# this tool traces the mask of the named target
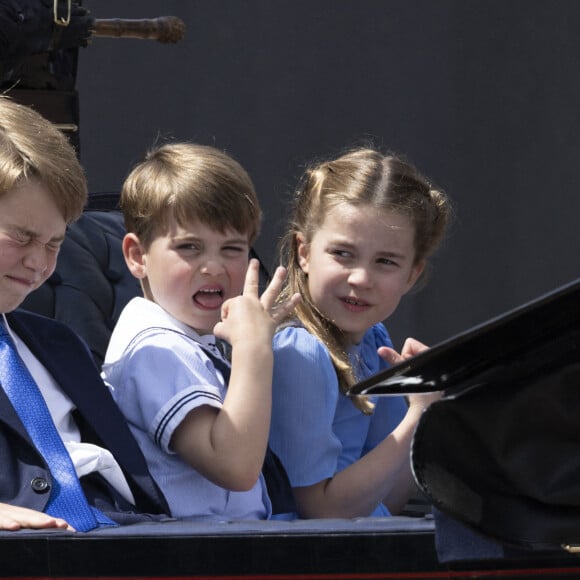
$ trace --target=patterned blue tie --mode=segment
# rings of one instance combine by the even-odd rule
[[[33,378],[19,355],[13,342],[0,318],[0,381],[7,395],[36,447],[42,455],[49,466],[53,479],[53,488],[45,512],[55,517],[63,518],[78,531],[88,531],[101,525],[118,525],[98,510],[89,505],[80,484],[72,461],[56,428],[44,399]]]

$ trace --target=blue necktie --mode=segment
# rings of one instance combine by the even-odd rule
[[[49,467],[53,478],[53,487],[45,512],[55,517],[63,518],[78,531],[88,531],[101,525],[118,525],[98,510],[89,505],[80,484],[72,461],[56,428],[44,399],[33,378],[18,353],[14,344],[0,318],[0,381],[6,393],[37,449],[41,453]]]

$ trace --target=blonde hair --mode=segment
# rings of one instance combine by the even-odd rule
[[[342,331],[321,313],[311,299],[308,287],[308,280],[299,263],[297,235],[301,234],[308,245],[330,210],[338,204],[346,203],[357,206],[372,206],[381,211],[394,211],[409,217],[414,227],[414,265],[423,262],[434,252],[442,240],[450,216],[450,204],[444,193],[432,187],[413,165],[394,155],[385,155],[371,148],[361,148],[349,152],[333,160],[326,161],[307,169],[294,196],[291,221],[281,244],[283,260],[288,270],[287,281],[279,299],[286,300],[296,292],[301,293],[302,301],[296,308],[294,315],[306,329],[324,343],[328,350],[337,374],[340,389],[343,393],[356,381],[344,343]],[[371,413],[373,406],[366,398],[356,398],[352,401],[362,412]]]
[[[64,135],[49,121],[29,107],[17,103],[4,96],[0,100],[0,197],[26,181],[36,179],[45,186],[66,222],[70,223],[79,217],[86,203],[88,194],[85,174],[78,160],[75,150]]]
[[[146,249],[156,236],[167,231],[171,217],[181,225],[191,221],[198,220],[219,231],[224,231],[229,228],[248,235],[251,245],[259,233],[261,211],[251,178],[238,162],[228,155],[213,147],[184,142],[167,144],[151,149],[142,161],[136,165],[125,181],[121,192],[120,205],[124,215],[126,230],[136,234]]]

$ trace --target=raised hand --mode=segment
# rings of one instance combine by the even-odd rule
[[[247,271],[242,295],[229,299],[222,305],[221,320],[214,326],[214,334],[228,342],[233,346],[237,340],[257,340],[264,339],[270,342],[278,324],[293,310],[300,300],[299,294],[295,294],[291,299],[282,304],[274,303],[280,291],[286,275],[286,269],[282,267],[277,268],[271,281],[261,296],[259,296],[259,260],[253,259],[250,263]]]
[[[428,349],[426,345],[413,338],[407,338],[404,344],[400,354],[395,350],[389,347],[384,346],[379,348],[377,352],[381,357],[392,365],[398,364]],[[433,402],[441,398],[442,393],[438,391],[430,393],[408,395],[409,405],[420,409],[425,408]]]
[[[403,346],[403,348],[400,354],[395,350],[389,347],[384,346],[379,348],[377,352],[381,357],[392,365],[397,364],[422,352],[428,349],[426,345],[415,339],[411,338],[407,338]]]

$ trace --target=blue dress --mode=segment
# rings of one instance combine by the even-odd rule
[[[399,423],[408,409],[404,397],[377,397],[371,399],[376,405],[373,415],[365,415],[354,406],[350,398],[340,393],[336,374],[326,347],[305,329],[300,327],[286,327],[274,336],[274,363],[272,419],[270,437],[270,446],[285,465],[292,487],[309,486],[332,477],[338,472],[355,462],[379,444]],[[385,328],[380,322],[368,330],[361,341],[349,353],[357,379],[361,380],[387,367],[388,363],[376,353],[379,346],[393,346]],[[371,515],[376,516],[390,515],[386,507],[381,503]]]

